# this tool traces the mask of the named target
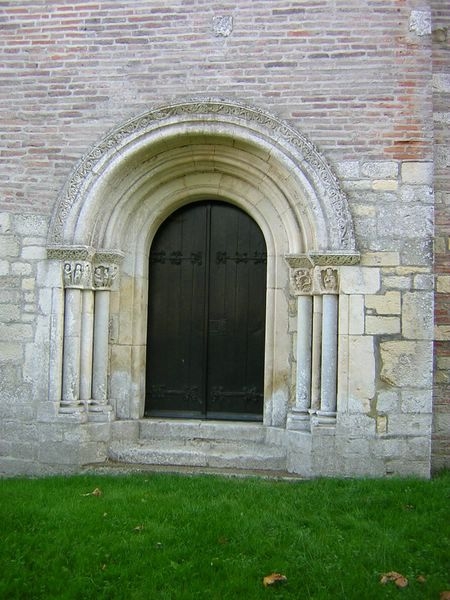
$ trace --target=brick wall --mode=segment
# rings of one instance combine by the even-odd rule
[[[296,0],[232,0],[216,2],[205,0],[134,0],[66,2],[62,0],[2,1],[0,45],[0,119],[4,126],[3,149],[0,168],[1,188],[0,209],[50,211],[56,196],[77,159],[112,126],[152,106],[174,98],[202,94],[231,97],[260,106],[292,122],[315,141],[331,160],[365,157],[394,160],[409,159],[430,159],[431,124],[429,39],[410,29],[410,16],[416,2],[404,0]],[[220,17],[232,17],[232,32],[221,26]]]
[[[433,84],[435,157],[435,261],[436,283],[435,306],[435,358],[434,403],[433,454],[433,463],[436,470],[450,463],[450,444],[448,433],[450,426],[450,251],[450,158],[449,154],[450,138],[449,130],[450,114],[449,110],[450,104],[450,8],[447,3],[435,1],[433,5]]]

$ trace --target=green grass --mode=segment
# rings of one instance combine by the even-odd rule
[[[262,598],[331,599],[438,598],[441,591],[450,589],[450,562],[449,525],[450,476],[447,472],[433,480],[316,480],[304,482],[288,482],[253,479],[230,479],[208,476],[191,477],[159,474],[107,477],[87,476],[30,480],[12,479],[0,481],[0,599],[158,599],[257,599]],[[400,590],[393,584],[380,585],[380,573],[397,570],[409,579],[409,587]],[[263,588],[262,579],[274,571],[287,576],[287,582],[279,587]],[[85,495],[98,487],[103,491],[101,496]],[[420,574],[427,579],[423,584],[415,580]]]

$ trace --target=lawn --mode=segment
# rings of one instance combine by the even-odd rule
[[[0,599],[128,599],[244,599],[277,598],[314,599],[439,599],[441,591],[450,590],[450,473],[444,474],[430,481],[405,479],[281,481],[151,473],[143,475],[117,476],[87,476],[0,480]],[[394,570],[408,579],[408,586],[402,589],[393,582],[380,583],[381,576]],[[280,585],[264,587],[263,578],[276,571],[288,579]]]

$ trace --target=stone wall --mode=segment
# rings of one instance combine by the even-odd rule
[[[433,93],[434,115],[434,178],[435,200],[435,261],[436,283],[435,310],[435,361],[434,394],[433,457],[433,466],[436,471],[448,465],[450,460],[450,443],[449,439],[450,423],[450,300],[450,224],[449,215],[450,193],[450,156],[449,152],[450,138],[449,130],[450,118],[450,52],[449,48],[450,8],[443,2],[434,2],[432,15],[433,35]]]
[[[64,282],[47,256],[49,224],[62,191],[77,163],[113,128],[155,107],[198,97],[213,97],[260,108],[310,138],[336,174],[348,200],[361,261],[356,270],[343,267],[340,325],[346,336],[340,340],[342,389],[338,398],[338,424],[332,450],[324,430],[318,430],[310,466],[311,474],[428,474],[430,469],[431,371],[433,332],[433,211],[436,198],[436,272],[434,422],[434,468],[439,469],[449,461],[448,380],[449,359],[448,206],[448,11],[443,2],[332,0],[287,1],[233,0],[212,3],[201,0],[157,2],[152,0],[74,2],[26,0],[20,3],[11,0],[2,4],[0,115],[3,130],[0,166],[0,473],[25,473],[74,469],[81,464],[106,458],[109,424],[59,420],[48,404],[54,377],[50,364],[59,325],[57,308]],[[295,367],[296,314],[294,301],[290,297],[289,333],[292,337],[291,364]],[[291,404],[295,403],[295,370],[290,374]],[[292,441],[302,435],[291,431]],[[293,456],[291,468],[299,468]],[[54,409],[58,399],[50,398]]]

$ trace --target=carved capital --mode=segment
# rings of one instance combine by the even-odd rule
[[[94,288],[98,290],[100,289],[104,289],[106,290],[111,288],[118,274],[119,270],[118,266],[110,263],[108,264],[97,264],[94,266],[93,281]]]
[[[317,292],[324,294],[339,294],[339,284],[338,269],[330,267],[322,268],[316,268],[316,274]]]
[[[300,268],[295,269],[291,269],[291,289],[294,296],[303,295],[308,295],[312,293],[313,287],[313,282],[312,273],[310,269]]]
[[[100,250],[96,252],[94,259],[93,282],[94,289],[99,290],[110,290],[119,274],[119,267],[122,262],[124,255],[121,251],[115,250]]]
[[[76,260],[65,260],[63,264],[63,280],[65,288],[90,289],[92,286],[92,267],[90,261]]]

